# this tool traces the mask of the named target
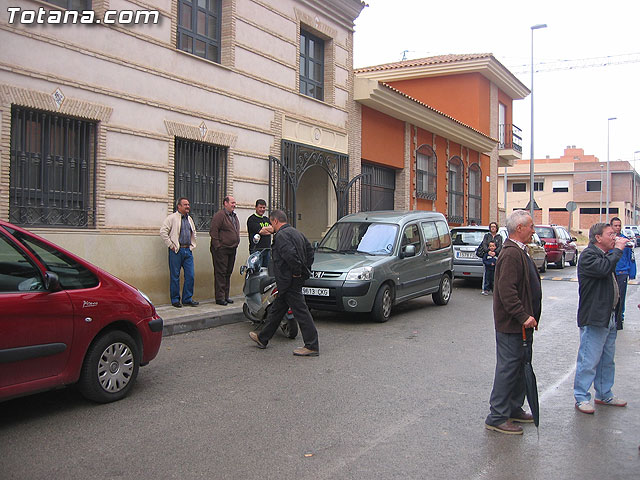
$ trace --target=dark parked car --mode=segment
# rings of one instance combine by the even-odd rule
[[[12,224],[0,220],[0,401],[15,397],[77,383],[80,391],[87,399],[103,403],[121,399],[130,391],[137,377],[139,366],[148,364],[158,353],[162,338],[163,321],[148,298],[138,290],[103,270],[60,248],[48,241]]]
[[[567,260],[571,266],[577,265],[578,251],[575,237],[572,237],[564,227],[556,225],[535,225],[536,232],[544,244],[548,263],[554,263],[557,268],[563,269]]]

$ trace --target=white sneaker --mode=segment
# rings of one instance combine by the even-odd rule
[[[586,414],[593,414],[595,410],[591,403],[587,401],[581,401],[583,402],[578,402],[575,404],[575,408],[579,411]]]
[[[595,403],[599,405],[607,405],[620,407],[624,407],[628,404],[627,403],[626,401],[621,399],[614,396],[608,399],[600,400],[602,399],[595,399]]]
[[[481,294],[487,296],[485,295],[489,295],[490,294],[486,291],[484,289],[481,293]]]

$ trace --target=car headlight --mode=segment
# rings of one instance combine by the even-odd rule
[[[365,267],[361,267],[350,270],[347,274],[346,280],[372,280],[373,276],[373,268],[369,266]]]
[[[138,289],[137,290],[142,297],[153,307],[154,306],[150,299],[145,293]]]

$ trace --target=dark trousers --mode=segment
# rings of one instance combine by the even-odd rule
[[[300,279],[294,279],[290,287],[283,291],[278,288],[278,294],[275,300],[269,309],[269,313],[264,326],[258,335],[259,340],[265,346],[275,333],[288,309],[291,308],[295,319],[300,327],[305,347],[311,350],[319,351],[318,334],[313,319],[305,302],[302,292],[302,286],[304,281]]]
[[[616,311],[616,326],[617,330],[622,330],[623,328],[624,317],[627,287],[629,275],[627,274],[616,274],[616,277],[619,288],[620,302]]]
[[[521,411],[525,397],[524,370],[524,350],[521,333],[516,334],[496,332],[496,365],[493,388],[490,399],[490,412],[485,421],[488,425],[498,426]],[[527,334],[530,343],[534,337],[528,329]]]
[[[492,291],[494,287],[495,266],[490,267],[485,265],[484,269],[485,269],[484,273],[483,282],[483,290],[488,291]]]
[[[219,249],[211,251],[214,271],[214,292],[216,300],[225,300],[229,298],[230,280],[234,266],[236,254],[236,249]]]

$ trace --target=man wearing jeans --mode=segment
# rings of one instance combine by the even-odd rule
[[[183,305],[196,306],[200,303],[193,300],[194,276],[194,265],[192,251],[196,246],[196,231],[193,219],[189,216],[190,206],[189,200],[183,197],[177,201],[177,211],[166,218],[160,229],[160,235],[168,248],[170,276],[170,294],[172,305],[178,309]],[[180,269],[184,269],[184,283],[182,293],[182,305],[180,301]]]
[[[616,397],[612,393],[615,371],[614,355],[617,332],[615,317],[615,311],[620,298],[618,285],[615,274],[616,266],[623,253],[627,239],[623,237],[617,237],[612,227],[604,223],[596,223],[589,230],[589,244],[578,259],[579,302],[577,318],[580,329],[580,339],[574,383],[575,408],[584,414],[594,414],[594,408],[590,401],[591,397],[589,390],[593,383],[595,391],[595,404],[608,405],[622,407],[626,406],[627,402]]]

